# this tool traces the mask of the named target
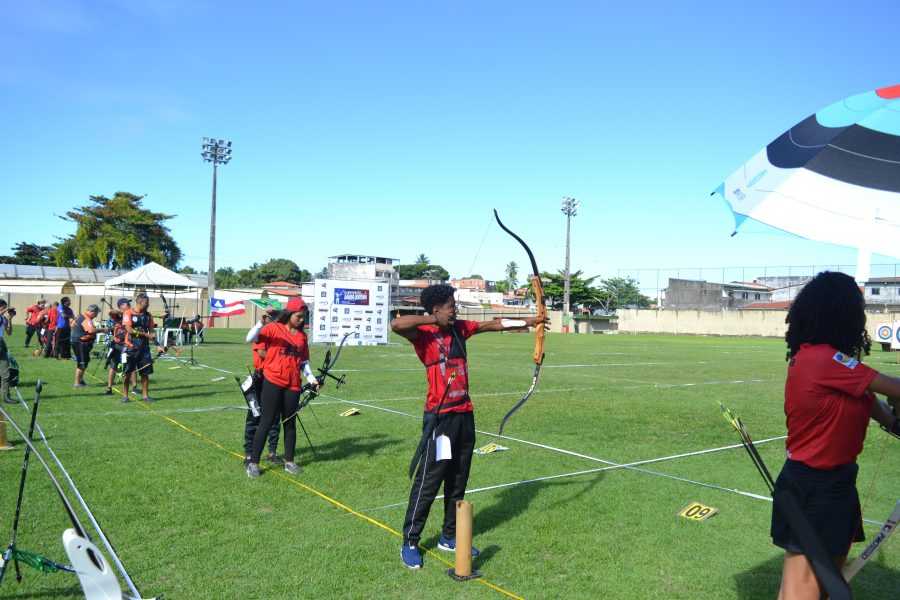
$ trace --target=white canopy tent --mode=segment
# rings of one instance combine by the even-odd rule
[[[195,302],[195,308],[199,315],[200,301],[200,288],[194,281],[183,275],[174,272],[154,262],[150,262],[133,270],[108,280],[104,284],[107,290],[141,291],[151,294],[158,293],[166,303],[166,316],[171,322],[164,318],[159,334],[163,345],[168,338],[168,328],[179,331],[186,316],[186,307],[182,307],[180,318],[169,312],[169,308],[177,309],[179,293],[186,299],[189,298]],[[171,302],[165,301],[165,295],[170,295]]]
[[[198,289],[197,283],[185,276],[174,272],[154,262],[150,262],[124,274],[110,279],[105,282],[105,288],[110,289],[137,290],[139,289],[162,292],[184,292]]]

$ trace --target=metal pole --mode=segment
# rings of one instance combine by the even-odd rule
[[[215,291],[215,247],[216,213],[216,198],[217,176],[217,163],[214,159],[213,165],[212,201],[211,208],[210,233],[209,259],[208,276],[208,301],[212,301]]]
[[[565,269],[564,292],[563,319],[563,332],[568,334],[569,328],[568,320],[570,311],[570,237],[571,215],[571,211],[567,211],[566,245],[565,256]]]

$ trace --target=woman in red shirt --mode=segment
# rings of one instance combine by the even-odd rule
[[[317,390],[320,385],[309,366],[309,352],[306,335],[303,330],[306,305],[300,297],[290,299],[276,321],[261,327],[256,327],[247,334],[247,342],[264,343],[266,351],[262,366],[263,380],[261,395],[262,412],[253,443],[251,455],[245,470],[250,478],[259,477],[259,460],[266,437],[276,418],[291,416],[283,422],[285,471],[292,474],[298,473],[300,469],[294,461],[296,441],[296,416],[304,378],[308,384]]]
[[[887,431],[900,438],[900,427],[895,407],[900,396],[900,379],[881,374],[860,362],[863,354],[869,354],[870,341],[865,328],[864,298],[853,278],[839,272],[821,272],[807,284],[793,302],[787,317],[788,372],[785,387],[785,409],[787,428],[787,459],[776,483],[774,495],[792,493],[838,569],[844,564],[851,544],[864,539],[856,480],[858,469],[856,460],[862,449],[870,417],[876,420]],[[773,507],[771,532],[774,543],[786,551],[779,600],[820,599],[821,589],[796,533],[778,509]],[[888,403],[877,399],[873,393],[888,395]]]

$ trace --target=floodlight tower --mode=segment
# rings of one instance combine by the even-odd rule
[[[565,264],[564,295],[562,324],[564,333],[569,333],[570,309],[570,230],[572,217],[576,216],[579,201],[571,197],[563,197],[561,207],[561,211],[567,216],[566,239]]]
[[[227,140],[204,137],[202,143],[202,156],[204,161],[212,163],[213,169],[211,215],[208,278],[208,301],[212,300],[215,290],[215,245],[217,169],[218,165],[225,165],[230,161],[232,152],[231,148],[232,142]]]

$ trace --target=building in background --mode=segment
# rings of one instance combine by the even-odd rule
[[[329,257],[329,262],[327,266],[327,279],[343,279],[361,281],[383,281],[389,284],[391,292],[391,303],[395,305],[399,304],[399,273],[397,269],[400,259],[358,254],[343,254]]]
[[[896,310],[900,305],[900,277],[880,277],[876,278],[871,278],[864,283],[863,290],[864,296],[867,307],[871,310]]]
[[[773,290],[769,286],[755,282],[742,282],[716,283],[704,281],[677,279],[669,278],[668,287],[663,290],[663,308],[673,310],[681,309],[714,311],[719,310],[739,309],[754,303],[764,302],[771,302]]]

